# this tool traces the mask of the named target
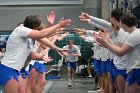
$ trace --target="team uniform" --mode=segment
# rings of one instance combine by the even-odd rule
[[[133,46],[133,50],[127,54],[126,58],[127,66],[127,71],[128,75],[127,80],[130,87],[131,84],[138,83],[136,84],[140,85],[140,37],[139,39],[140,34],[140,30],[138,29],[135,30],[137,31],[132,32],[129,36],[126,41],[126,44],[131,46],[132,48]]]
[[[94,60],[93,58],[94,69],[98,74],[100,77],[102,75],[101,66],[100,52],[101,47],[99,46],[95,43],[96,41],[96,40],[93,36],[93,31],[89,30],[86,31],[86,37],[88,37],[84,40],[87,42],[93,43],[94,48],[93,46],[94,56],[93,54]],[[98,34],[100,33],[96,32],[94,33]],[[93,24],[93,23],[92,22],[92,24]]]
[[[108,62],[108,72],[110,72],[112,77],[113,82],[115,82],[115,78],[120,74],[123,75],[123,76],[126,80],[127,75],[126,74],[126,64],[124,60],[125,60],[125,57],[119,57],[110,52],[111,54],[110,53],[111,57],[110,55],[111,60],[109,61]],[[95,17],[91,17],[90,20],[91,21],[88,23],[92,23],[93,22],[97,24],[103,28],[106,28],[107,31],[111,32],[111,36],[109,36],[113,39],[112,40],[114,43],[119,42],[123,43],[126,39],[126,37],[128,33],[124,32],[121,28],[120,30],[117,34],[113,32],[112,33],[112,28],[111,23],[108,22],[102,19],[97,18]],[[115,61],[114,59],[115,57]],[[123,71],[120,71],[121,70]]]
[[[67,62],[67,66],[69,66],[74,70],[76,70],[76,62],[78,61],[78,57],[77,56],[69,55],[66,57]],[[68,45],[67,45],[62,48],[70,50],[69,51],[69,53],[80,54],[81,56],[80,50],[76,45],[72,45],[74,46],[70,49]]]
[[[127,76],[126,69],[126,56],[125,55],[121,57],[115,55],[114,58],[113,62],[115,66],[113,69],[112,73],[114,78],[113,77],[113,82],[117,82],[115,81],[118,75],[121,75],[126,81]],[[117,33],[112,33],[114,34],[112,38],[115,40],[113,41],[116,45],[120,43],[123,44],[126,40],[129,34],[127,32],[123,32],[125,31],[121,28]]]
[[[15,28],[11,35],[10,35],[8,40],[7,42],[5,56],[2,58],[0,66],[0,85],[4,85],[12,78],[13,78],[18,82],[19,71],[21,70],[25,63],[25,62],[31,51],[31,45],[32,45],[27,36],[28,36],[28,34],[33,30],[29,28],[23,26],[23,24]]]
[[[108,72],[108,60],[109,62],[108,53],[108,49],[101,47],[100,52],[101,66],[101,73]]]
[[[44,61],[42,60],[31,60],[29,64],[29,73],[33,67],[34,68],[40,73],[43,74],[46,70],[46,66],[44,65]],[[34,52],[39,53],[40,52],[39,47],[38,41],[37,43],[36,40],[33,48]],[[45,55],[48,56],[48,54]]]

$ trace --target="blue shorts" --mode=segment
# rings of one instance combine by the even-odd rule
[[[126,70],[116,69],[117,70],[113,70],[113,74],[114,78],[113,79],[113,83],[116,83],[116,79],[118,75],[120,75],[126,80],[127,79],[127,75]]]
[[[108,60],[108,72],[110,73],[111,77],[113,83],[115,83],[116,80],[114,72],[115,72],[117,68],[116,67],[114,63],[113,64],[113,60],[112,58],[109,62]]]
[[[129,86],[135,83],[138,83],[136,84],[140,85],[140,69],[132,69],[128,74],[127,81]]]
[[[36,61],[34,64],[35,65],[30,65],[29,71],[33,68],[35,68],[39,73],[43,74],[46,70],[46,66],[42,63],[40,63]]]
[[[94,63],[94,69],[98,74],[100,77],[102,75],[101,68],[101,60],[95,60]]]
[[[116,68],[113,62],[113,59],[109,59],[108,61],[108,65],[107,70],[109,72],[111,72],[111,70]]]
[[[102,73],[107,72],[108,72],[108,60],[106,61],[101,61],[101,71]]]
[[[98,71],[98,64],[96,58],[94,61],[93,59],[94,69],[95,72]]]
[[[30,72],[25,70],[25,68],[22,68],[20,72],[20,76],[21,75],[23,79],[27,79],[25,78],[30,76]]]
[[[71,69],[72,68],[74,70],[76,70],[76,62],[71,62],[67,61],[67,68],[69,65]]]
[[[92,64],[94,64],[94,61],[97,59],[95,58],[92,59]]]
[[[112,81],[114,84],[116,81],[115,74],[116,68],[115,68],[111,70],[110,73]]]
[[[12,78],[13,78],[18,82],[19,71],[16,70],[12,68],[6,66],[2,64],[0,64],[0,85],[4,85]]]

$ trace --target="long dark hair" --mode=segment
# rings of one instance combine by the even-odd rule
[[[38,29],[38,28],[41,24],[41,16],[37,15],[29,15],[31,16],[27,16],[24,21],[23,24],[24,26],[32,29]]]

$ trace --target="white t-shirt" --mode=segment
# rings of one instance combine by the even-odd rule
[[[85,38],[85,42],[94,43],[96,42],[96,40],[93,36],[89,36]]]
[[[94,57],[96,60],[100,60],[100,49],[102,48],[95,43],[93,43],[94,49]]]
[[[23,67],[26,60],[30,53],[32,45],[32,42],[30,42],[27,36],[28,36],[28,35],[32,30],[32,29],[25,27],[22,25],[18,25],[20,26],[16,27],[9,37],[9,38],[7,42],[5,56],[2,58],[1,63],[2,64],[14,69],[19,70]]]
[[[110,38],[111,38],[113,43],[116,43],[117,39],[116,36],[117,38],[117,34],[113,32],[110,33]],[[110,59],[114,59],[114,56],[117,56],[115,54],[110,51],[109,50],[110,55]]]
[[[131,33],[127,39],[126,44],[131,46],[132,48],[133,46],[133,50],[127,54],[126,59],[127,65],[127,69],[128,73],[131,69],[135,68],[138,69],[140,69],[140,30],[138,29],[137,29]]]
[[[40,53],[39,45],[41,45],[37,42],[39,41],[35,41],[35,44],[33,46],[33,50],[32,48],[33,52],[38,53]],[[35,62],[38,62],[43,64],[45,62],[42,60],[32,60],[29,62],[29,66],[30,64],[33,65],[34,65]]]
[[[101,47],[100,51],[100,55],[101,61],[107,61],[108,58],[109,60],[108,55],[108,49],[107,49],[103,47]]]
[[[113,34],[116,34],[116,35],[114,35],[113,39],[114,37],[114,43],[117,44],[121,43],[121,44],[125,43],[127,38],[129,34],[126,32],[121,28],[118,32],[117,34],[116,33]],[[121,57],[120,57],[116,55],[114,55],[114,58],[113,62],[115,65],[117,69],[126,69],[126,55],[125,55]]]
[[[68,49],[70,53],[79,54],[81,55],[80,50],[76,45],[72,45],[74,46],[70,49],[68,45],[67,45],[62,48],[67,49]],[[74,62],[78,61],[78,57],[77,56],[69,55],[66,57],[66,60],[70,62]]]

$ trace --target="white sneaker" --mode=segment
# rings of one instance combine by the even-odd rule
[[[72,80],[70,79],[68,79],[68,87],[72,87]]]
[[[69,88],[73,87],[71,86],[73,85],[68,85]]]
[[[104,90],[100,88],[101,89],[96,90],[96,92],[100,93],[104,93]]]
[[[88,91],[88,93],[99,93],[96,91]]]
[[[90,75],[86,77],[91,78],[92,78],[92,75]]]

